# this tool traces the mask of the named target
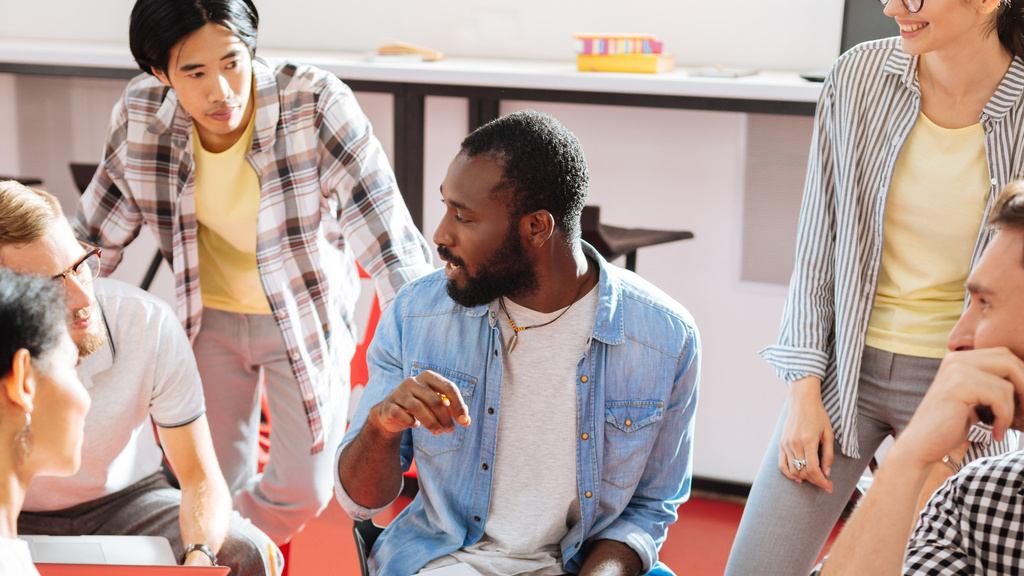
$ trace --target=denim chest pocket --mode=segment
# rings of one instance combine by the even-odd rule
[[[660,428],[658,424],[664,416],[664,403],[659,400],[628,400],[624,401],[607,401],[605,405],[605,442],[602,475],[602,481],[621,489],[627,489],[638,483]]]
[[[412,439],[415,450],[425,456],[435,456],[461,449],[467,428],[456,424],[454,430],[450,433],[434,434],[422,426],[412,430]],[[419,362],[413,363],[414,375],[430,370],[451,381],[457,386],[464,401],[468,407],[472,407],[472,397],[477,382],[476,378],[469,375],[436,365]]]

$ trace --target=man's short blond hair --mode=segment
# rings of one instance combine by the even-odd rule
[[[0,181],[0,246],[12,244],[19,245],[31,243],[51,233],[53,225],[64,218],[62,209],[57,198],[47,192],[29,187],[12,180]]]

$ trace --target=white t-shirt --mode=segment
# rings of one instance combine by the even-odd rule
[[[0,575],[7,576],[40,576],[32,561],[28,544],[26,541],[15,538],[4,538],[0,537]]]
[[[189,341],[176,317],[165,302],[134,286],[110,279],[98,279],[92,284],[108,333],[108,343],[80,362],[77,373],[91,396],[92,406],[86,417],[81,470],[71,477],[37,477],[30,483],[23,509],[29,511],[56,511],[87,502],[121,490],[158,471],[163,457],[155,438],[151,420],[163,427],[176,427],[192,422],[206,412],[202,386]]]
[[[593,331],[598,301],[598,290],[594,288],[552,324],[519,332],[514,351],[509,355],[508,347],[513,331],[497,301],[491,304],[501,326],[503,342],[503,372],[497,436],[490,505],[483,536],[474,544],[431,562],[424,569],[431,569],[462,562],[472,565],[484,575],[563,575],[560,541],[580,517],[576,451],[577,411],[576,367],[583,358]],[[506,299],[504,304],[518,327],[542,324],[558,316],[563,310],[545,314],[524,308]]]

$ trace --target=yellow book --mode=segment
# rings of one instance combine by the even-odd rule
[[[582,72],[617,72],[654,73],[667,72],[674,69],[674,60],[671,54],[635,54],[609,55],[577,54],[577,69]]]

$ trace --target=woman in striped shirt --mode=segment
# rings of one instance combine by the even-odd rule
[[[727,576],[807,574],[879,443],[904,428],[935,374],[945,351],[945,338],[963,310],[966,277],[991,235],[981,226],[996,195],[1024,167],[1024,0],[882,0],[886,13],[899,23],[901,37],[861,44],[839,58],[825,82],[819,102],[797,239],[797,258],[777,344],[761,352],[789,385],[788,401],[751,492],[726,570]],[[949,456],[951,470],[963,460],[1016,448],[1016,436],[996,445],[983,430],[973,430],[966,444]],[[935,470],[930,485],[933,490],[951,471]]]

